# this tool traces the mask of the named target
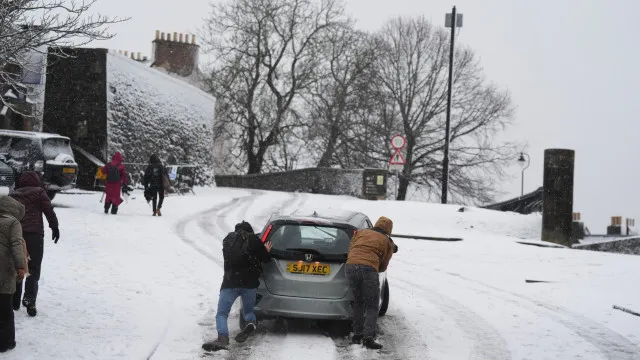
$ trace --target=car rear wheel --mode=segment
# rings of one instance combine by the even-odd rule
[[[389,304],[390,297],[389,286],[388,281],[385,281],[383,289],[383,297],[381,306],[379,312],[379,316],[384,316],[387,312]]]

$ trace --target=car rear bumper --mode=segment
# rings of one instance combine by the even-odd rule
[[[352,301],[347,297],[340,299],[326,299],[306,298],[274,295],[266,291],[259,291],[258,301],[254,309],[256,316],[263,319],[268,318],[276,318],[280,317],[287,318],[298,318],[324,320],[352,320]]]

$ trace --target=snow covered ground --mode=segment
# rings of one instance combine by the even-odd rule
[[[221,238],[239,221],[248,220],[258,231],[273,212],[289,213],[299,208],[342,208],[362,211],[374,220],[382,214],[395,220],[394,233],[463,238],[460,242],[441,242],[396,238],[400,251],[393,257],[388,272],[391,289],[391,302],[388,314],[379,320],[379,339],[386,346],[381,353],[347,345],[346,339],[328,337],[313,327],[297,326],[285,333],[277,331],[268,321],[247,344],[210,357],[219,359],[640,359],[640,318],[611,308],[613,304],[640,311],[640,262],[635,256],[526,245],[518,242],[538,243],[541,218],[469,208],[459,213],[460,207],[410,202],[373,202],[344,197],[213,188],[196,190],[197,196],[167,197],[163,218],[150,217],[150,209],[138,192],[122,207],[119,216],[104,215],[97,194],[59,195],[54,202],[61,224],[61,240],[57,245],[46,241],[37,317],[30,319],[22,308],[16,315],[18,348],[4,355],[2,359],[200,359],[200,344],[215,335],[214,315],[221,278]],[[237,330],[237,314],[228,320],[232,334]]]

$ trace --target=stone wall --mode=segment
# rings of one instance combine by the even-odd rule
[[[107,76],[106,71],[107,49],[63,48],[55,51],[63,51],[65,55],[59,56],[55,53],[48,54],[47,81],[45,92],[45,102],[43,118],[43,131],[58,133],[71,138],[73,143],[88,152],[104,159],[107,151]],[[75,158],[79,165],[78,186],[89,187],[93,185],[96,166],[82,155],[76,154]]]
[[[623,254],[640,255],[640,237],[633,237],[626,239],[619,239],[608,241],[586,244],[573,245],[573,249],[589,250],[607,252]]]
[[[255,189],[289,192],[303,192],[319,194],[338,195],[347,195],[356,197],[360,197],[362,192],[362,182],[363,170],[351,170],[327,168],[309,168],[297,170],[265,174],[249,175],[215,175],[215,181],[218,187],[229,187]]]

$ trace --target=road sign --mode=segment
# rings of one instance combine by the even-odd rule
[[[402,155],[399,149],[396,149],[396,150],[390,159],[389,164],[394,165],[403,165],[406,163],[405,159]]]
[[[398,134],[391,138],[391,144],[394,149],[398,150],[403,149],[406,145],[406,140],[402,135]]]

